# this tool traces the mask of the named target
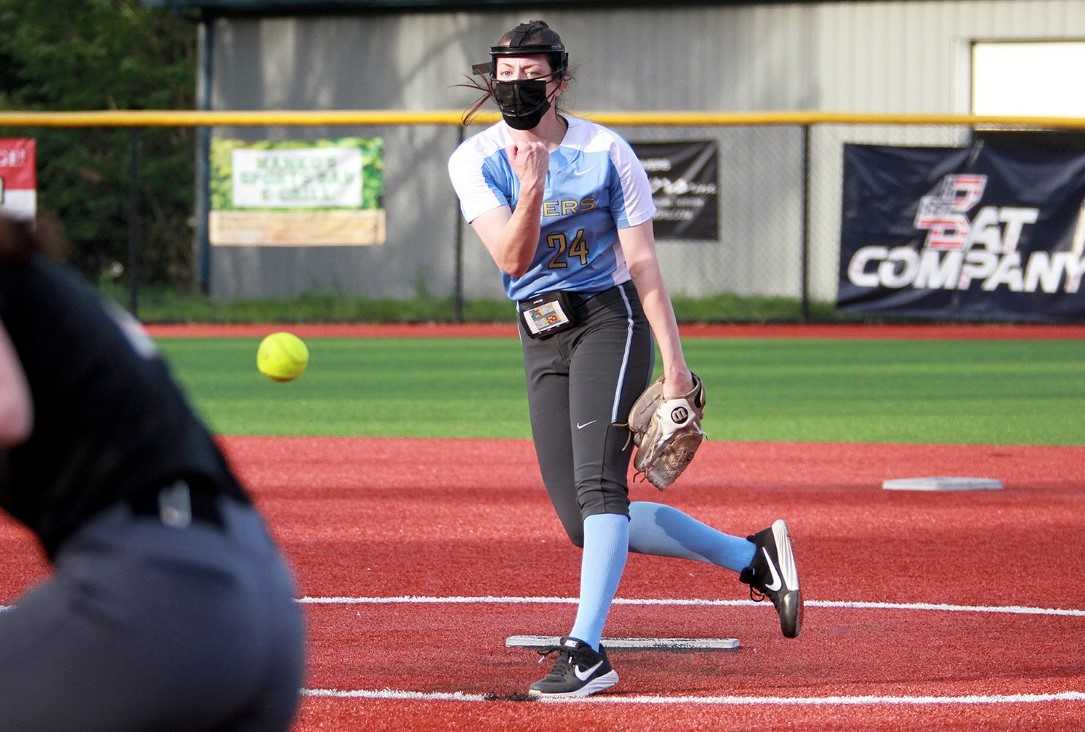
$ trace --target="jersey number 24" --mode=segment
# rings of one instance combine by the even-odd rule
[[[571,242],[564,233],[549,234],[546,239],[549,248],[557,250],[547,265],[549,269],[564,269],[568,267],[567,257],[578,257],[581,265],[586,265],[588,261],[588,246],[584,234],[584,229],[578,229]]]

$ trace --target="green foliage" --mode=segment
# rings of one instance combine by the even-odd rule
[[[452,298],[425,294],[425,281],[420,281],[417,290],[420,296],[410,299],[375,299],[329,292],[310,292],[294,297],[224,301],[214,299],[202,294],[169,287],[143,287],[138,294],[138,317],[148,323],[279,323],[378,322],[405,323],[455,321],[455,305]],[[761,322],[801,322],[801,306],[797,300],[785,298],[744,297],[723,295],[706,298],[675,298],[675,308],[679,321],[684,323]],[[515,311],[506,299],[470,299],[463,303],[463,320],[469,322],[515,322]],[[102,279],[98,286],[106,295],[123,304],[129,303],[130,293],[122,283]],[[810,312],[819,323],[850,320],[847,316],[835,314],[831,303],[814,303]]]
[[[232,193],[232,157],[234,150],[246,147],[249,143],[244,140],[232,138],[213,138],[210,147],[210,205],[212,210],[233,210]]]
[[[199,294],[183,293],[163,288],[147,288],[138,293],[138,316],[144,323],[214,323],[225,324],[248,323],[419,323],[454,321],[454,305],[451,298],[426,297],[407,300],[382,299],[346,296],[333,293],[309,293],[293,298],[220,301]],[[514,322],[515,314],[507,301],[480,300],[464,303],[464,320],[471,322]],[[130,293],[114,284],[105,284],[100,288],[116,301],[127,306]]]
[[[138,0],[0,0],[0,23],[11,31],[0,36],[0,62],[6,70],[0,82],[0,108],[11,110],[192,109],[195,84],[195,28],[190,22],[166,12],[145,9]],[[37,138],[39,213],[59,217],[72,244],[72,263],[94,281],[115,262],[126,261],[131,132],[126,129],[0,129],[4,136]],[[141,131],[141,169],[138,183],[144,229],[141,280],[182,283],[192,280],[193,130],[186,128],[158,128]]]
[[[356,138],[362,151],[363,161],[363,196],[362,209],[378,209],[383,207],[384,171],[383,138]]]

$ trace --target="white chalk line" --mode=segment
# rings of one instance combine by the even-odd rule
[[[1049,608],[1022,606],[996,606],[949,604],[917,602],[912,603],[830,600],[805,600],[805,607],[815,607],[864,610],[898,610],[940,612],[981,613],[1078,617],[1085,617],[1085,609]],[[579,600],[574,597],[522,596],[427,596],[404,595],[400,596],[373,596],[301,597],[299,603],[313,605],[424,604],[576,604]],[[748,600],[659,598],[619,598],[614,598],[613,605],[671,606],[750,607],[766,605]]]
[[[974,705],[1016,704],[1060,702],[1085,702],[1085,693],[1077,690],[1034,694],[933,696],[876,695],[793,697],[763,696],[670,696],[659,695],[597,696],[579,699],[544,699],[544,703],[747,706]],[[565,597],[487,596],[433,596],[317,597],[305,596],[297,601],[302,604],[317,605],[401,604],[575,604],[578,599]],[[809,607],[1015,614],[1084,617],[1085,610],[1018,606],[980,606],[925,603],[903,603],[848,601],[808,600],[805,604]],[[503,700],[500,696],[459,692],[425,692],[387,689],[363,690],[317,689],[302,689],[304,696],[330,698],[417,701],[485,702]],[[748,600],[616,598],[614,604],[682,606],[754,606],[758,604]],[[9,610],[14,606],[2,605],[0,611]]]
[[[306,596],[298,599],[299,603],[307,605],[362,605],[409,604],[430,605],[453,604],[576,604],[579,600],[574,597],[536,596],[429,596],[404,595],[400,596]],[[892,610],[1050,616],[1073,617],[1085,617],[1085,609],[1032,607],[1028,606],[996,606],[949,604],[918,602],[913,603],[831,600],[805,600],[804,605],[810,607],[863,610]],[[613,605],[737,607],[755,607],[765,604],[745,600],[660,598],[614,598]],[[14,605],[0,605],[0,612],[12,609]]]
[[[574,699],[544,699],[538,700],[547,703],[686,705],[752,706],[782,705],[787,706],[936,705],[982,705],[1063,702],[1085,702],[1085,691],[1063,691],[1054,693],[931,696],[881,695],[785,697],[777,696],[723,696],[605,695]],[[388,689],[374,690],[304,689],[302,694],[312,697],[379,700],[483,702],[508,700],[499,696],[458,692],[424,692]]]

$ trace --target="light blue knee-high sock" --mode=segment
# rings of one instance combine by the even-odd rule
[[[754,556],[754,544],[746,539],[723,533],[674,508],[661,504],[637,501],[630,504],[629,550],[638,553],[687,559],[712,563],[738,572],[751,563]]]
[[[580,582],[580,597],[576,618],[570,636],[583,641],[598,650],[604,624],[613,598],[617,590],[627,557],[629,544],[629,520],[624,515],[610,514],[598,514],[587,517],[584,521],[584,541]]]

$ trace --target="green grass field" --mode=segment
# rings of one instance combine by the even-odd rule
[[[709,404],[705,427],[712,440],[739,440],[1070,445],[1085,442],[1085,341],[1037,341],[741,340],[687,339],[686,357],[708,386]],[[498,339],[358,339],[310,338],[311,367],[299,381],[277,385],[255,371],[256,339],[161,339],[159,343],[199,411],[219,433],[233,435],[299,435],[529,438],[530,434],[520,350],[517,341]]]

